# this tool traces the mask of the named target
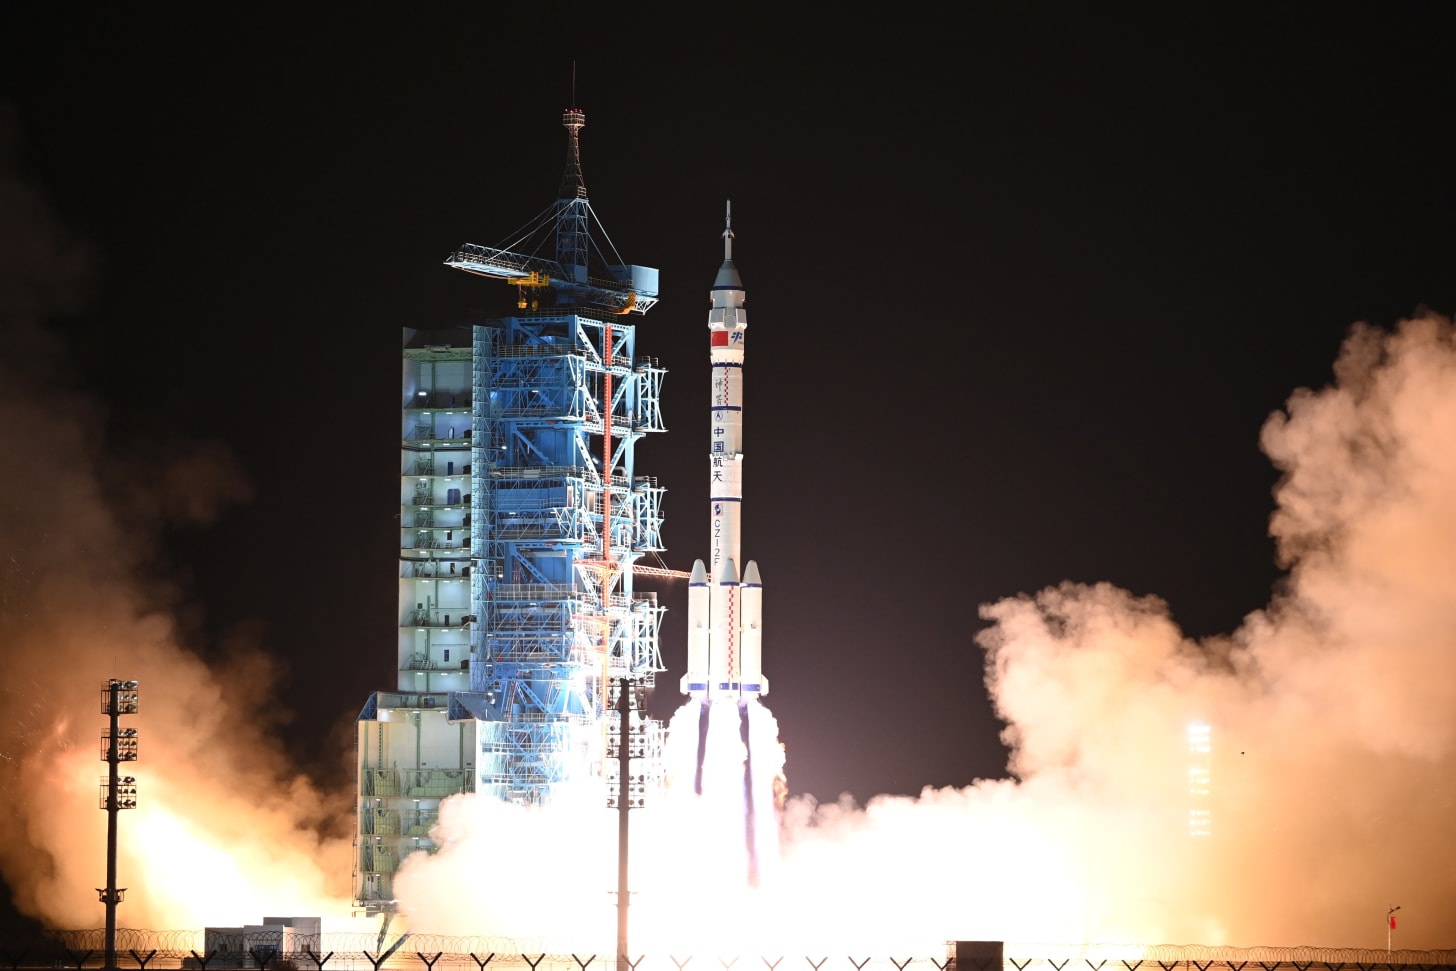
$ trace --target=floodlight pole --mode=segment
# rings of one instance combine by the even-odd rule
[[[121,897],[116,885],[117,865],[119,759],[117,741],[119,735],[120,681],[112,680],[108,684],[109,743],[107,747],[108,778],[106,807],[107,815],[107,861],[106,888],[100,896],[105,905],[105,951],[104,968],[110,971],[116,970],[116,909]]]
[[[121,809],[134,807],[134,778],[125,779],[127,799],[123,799],[119,762],[136,760],[137,752],[134,729],[123,736],[119,721],[121,714],[134,714],[137,710],[137,682],[112,679],[103,687],[102,711],[109,716],[109,730],[102,747],[102,758],[109,766],[102,796],[102,807],[107,811],[107,861],[106,886],[97,890],[105,908],[104,971],[116,971],[116,908],[123,898],[126,889],[117,887],[118,814]]]
[[[1402,908],[1398,904],[1390,908],[1387,912],[1386,926],[1387,932],[1387,956],[1391,955],[1394,924],[1394,913]]]

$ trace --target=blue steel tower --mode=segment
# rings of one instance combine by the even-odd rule
[[[634,803],[662,778],[663,726],[641,712],[640,696],[661,669],[659,631],[663,610],[653,593],[635,590],[634,575],[678,575],[638,561],[660,551],[662,487],[636,470],[635,445],[644,435],[664,430],[658,401],[664,370],[638,352],[635,319],[656,303],[658,270],[624,263],[601,228],[587,198],[578,151],[584,113],[572,107],[563,114],[569,150],[558,199],[514,238],[495,248],[465,243],[445,261],[451,267],[514,285],[516,312],[452,330],[405,332],[402,427],[399,682],[396,690],[373,695],[359,719],[360,819],[356,865],[360,907],[379,910],[393,906],[392,873],[407,852],[432,849],[427,834],[441,797],[469,789],[500,800],[530,804],[577,798],[602,806],[617,789],[617,685],[630,681]]]

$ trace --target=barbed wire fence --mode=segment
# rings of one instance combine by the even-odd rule
[[[578,971],[1006,971],[1456,971],[1456,950],[1377,950],[1307,947],[1218,947],[1191,945],[1091,945],[1007,944],[1000,962],[989,958],[956,961],[953,941],[941,954],[882,955],[823,952],[812,954],[643,954],[621,967],[613,954],[551,953],[528,940],[494,937],[459,937],[410,933],[383,940],[372,934],[295,935],[272,932],[220,933],[215,931],[119,929],[117,933],[117,967],[137,971],[253,969],[257,971]],[[0,969],[102,969],[105,931],[97,929],[8,936],[0,932]]]

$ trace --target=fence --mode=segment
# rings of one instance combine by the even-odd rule
[[[613,954],[556,954],[537,951],[518,939],[408,934],[383,942],[373,934],[282,935],[268,931],[239,934],[121,929],[117,933],[117,962],[119,969],[219,971],[244,968],[265,971],[483,971],[605,971],[989,971],[1456,971],[1456,950],[1371,950],[1305,947],[1209,947],[1190,945],[1007,945],[999,969],[989,960],[964,961],[956,968],[953,943],[943,955],[858,955],[824,951],[801,955],[644,954],[634,957],[621,967]],[[86,930],[0,937],[0,969],[101,969],[104,952],[104,931]]]

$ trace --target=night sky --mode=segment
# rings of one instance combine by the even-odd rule
[[[208,526],[169,532],[153,570],[181,587],[190,642],[209,659],[249,636],[286,661],[287,744],[310,771],[346,786],[347,729],[370,691],[393,686],[400,328],[448,325],[511,304],[512,290],[441,266],[458,243],[497,244],[556,197],[574,60],[585,176],[593,206],[625,259],[662,269],[662,302],[638,323],[640,349],[669,368],[663,403],[669,432],[639,445],[638,470],[667,486],[666,563],[684,570],[706,553],[707,293],[720,260],[723,200],[733,198],[736,257],[748,292],[744,546],[765,577],[765,663],[793,792],[865,798],[1004,775],[1006,757],[982,682],[978,605],[1066,580],[1105,581],[1165,599],[1190,636],[1227,632],[1267,600],[1280,575],[1266,530],[1277,473],[1258,448],[1260,424],[1299,386],[1322,386],[1351,323],[1390,325],[1419,306],[1456,311],[1451,129],[1456,106],[1450,49],[1456,9],[1443,4],[1365,5],[1347,13],[1167,8],[1156,18],[1016,5],[971,8],[954,20],[910,7],[867,21],[844,6],[800,16],[700,7],[704,22],[649,19],[622,6],[565,24],[558,8],[461,5],[371,13],[199,12],[163,18],[141,8],[0,3],[0,92],[9,161],[95,254],[79,311],[49,321],[73,354],[74,382],[102,403],[101,449],[119,464],[202,439],[230,450],[254,494]],[[662,587],[669,608],[655,712],[670,715],[684,664],[685,585]]]

